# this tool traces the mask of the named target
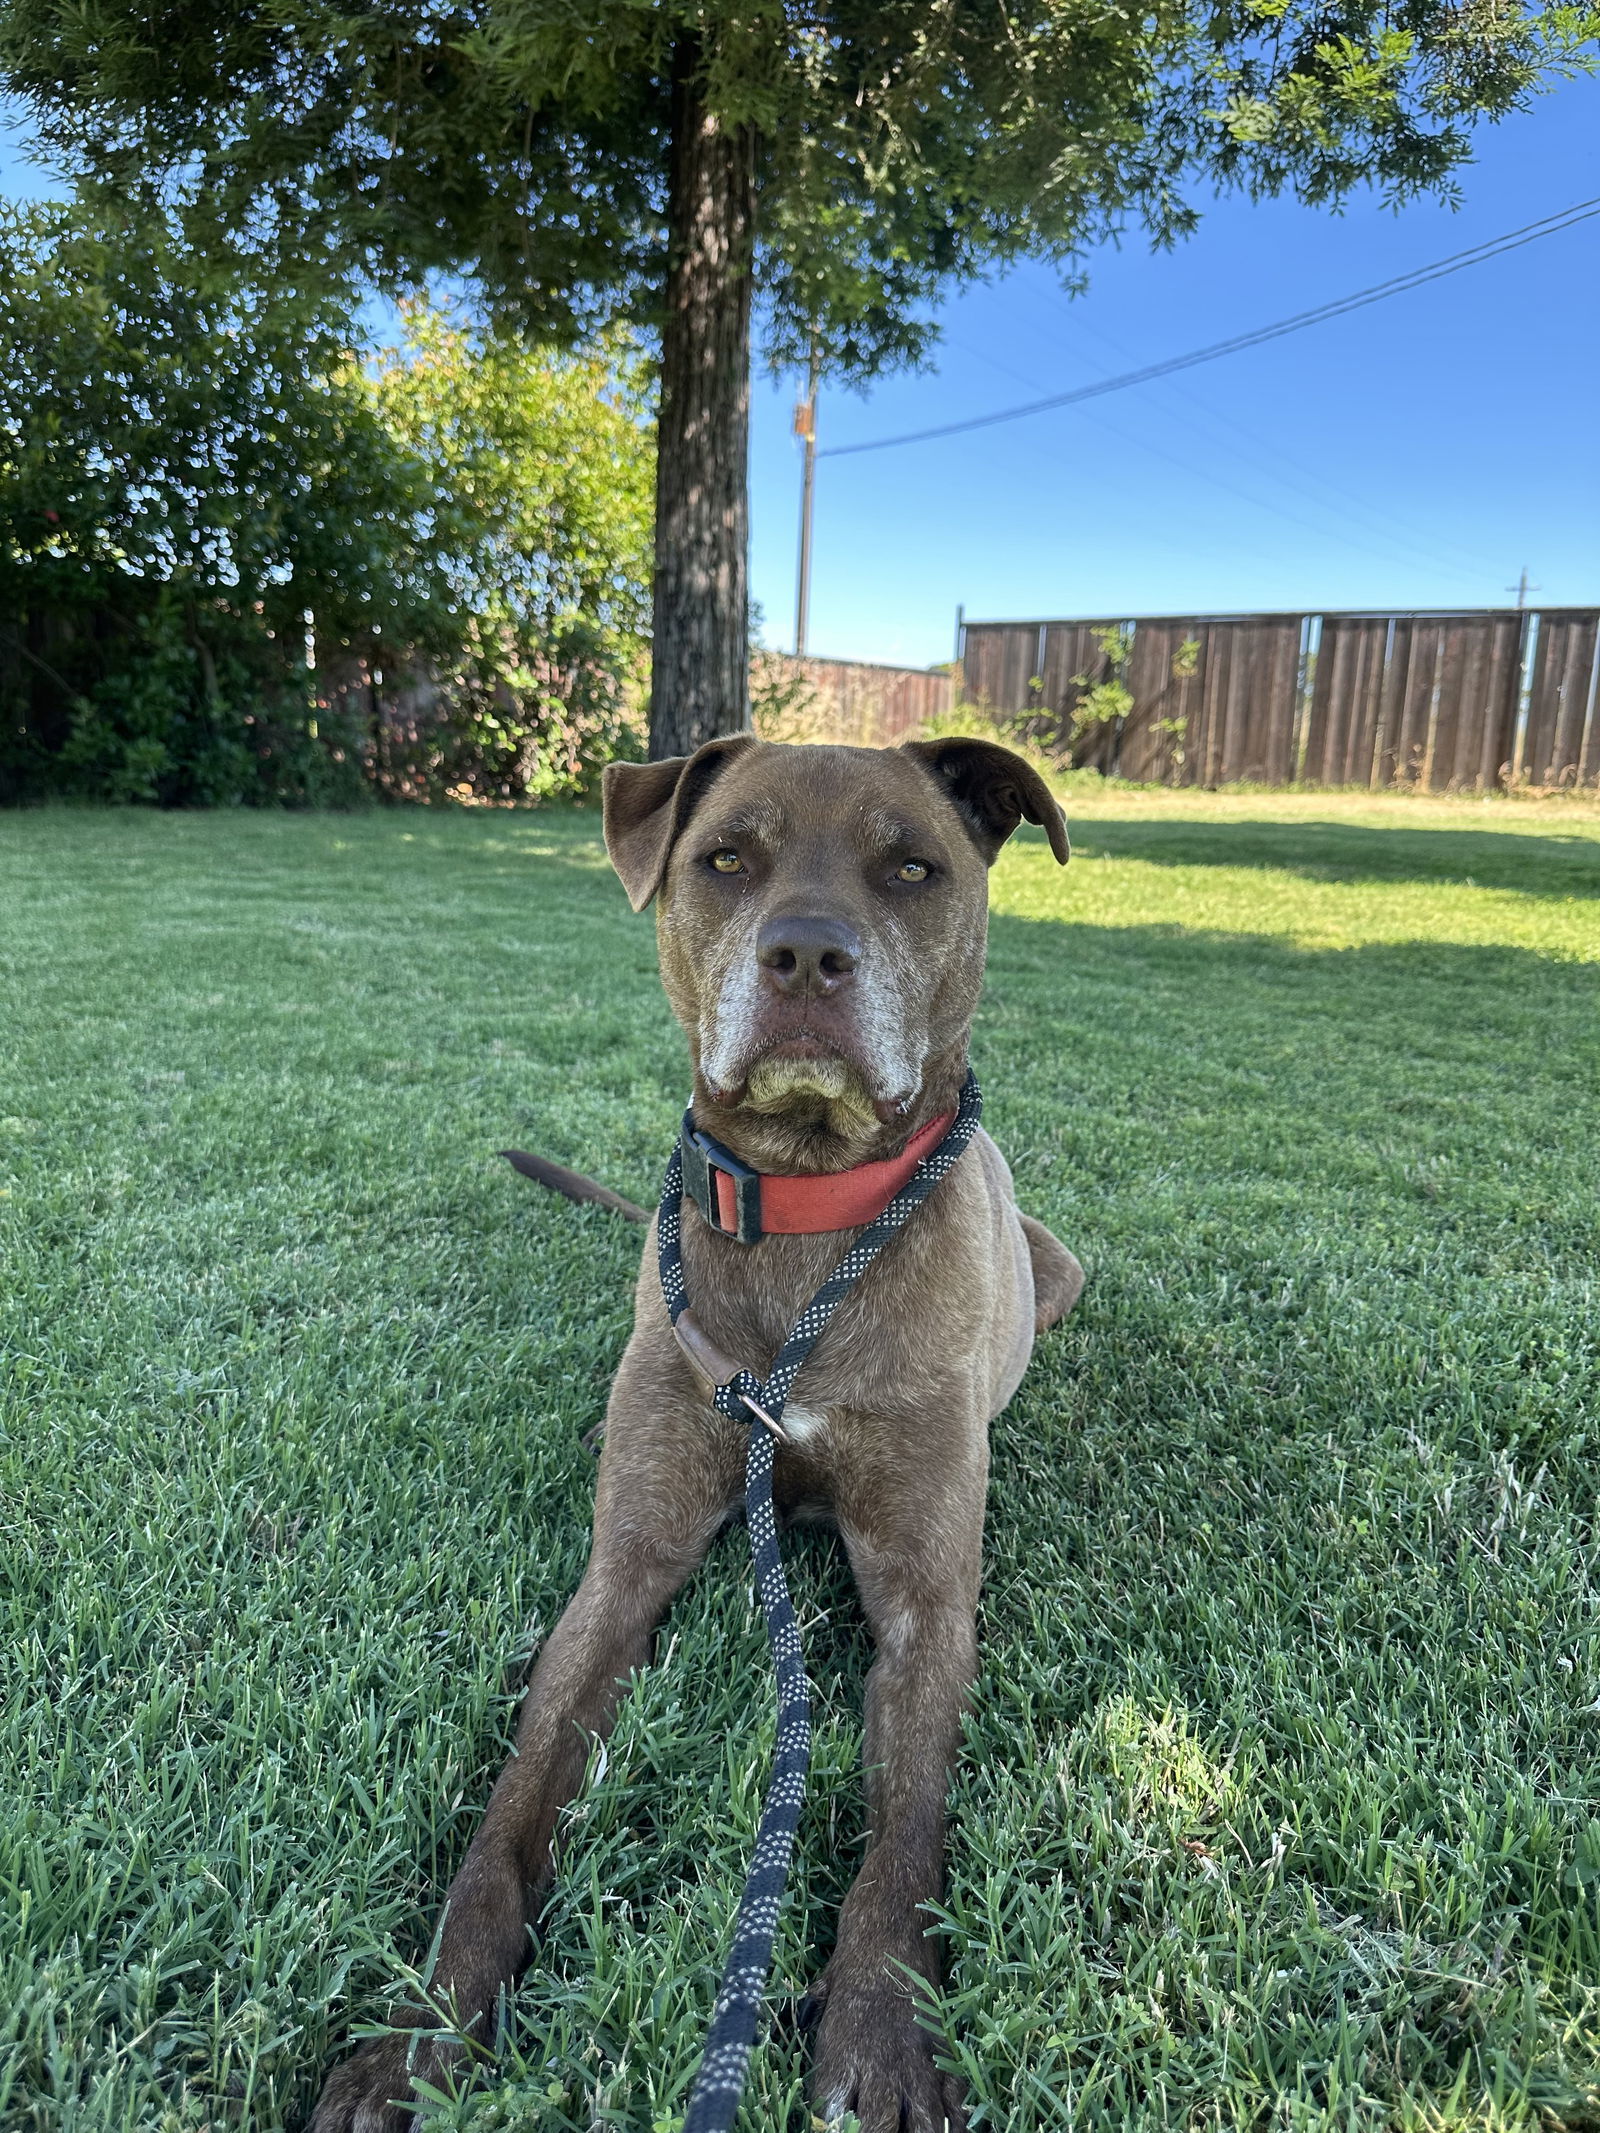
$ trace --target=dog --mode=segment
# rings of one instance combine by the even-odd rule
[[[1023,819],[1042,827],[1058,863],[1070,856],[1065,820],[1046,784],[1024,759],[990,741],[954,737],[881,749],[774,745],[736,734],[669,762],[609,765],[603,780],[605,846],[636,913],[655,901],[661,975],[693,1060],[693,1126],[763,1177],[831,1179],[824,1195],[902,1174],[957,1107],[985,960],[988,866]],[[926,1911],[942,1892],[947,1788],[976,1662],[975,1626],[991,1423],[1016,1391],[1036,1338],[1076,1303],[1084,1275],[1072,1253],[1017,1207],[1006,1162],[982,1131],[838,1311],[794,1386],[773,1476],[780,1514],[828,1516],[842,1534],[876,1646],[864,1702],[869,1851],[840,1911],[836,1947],[814,1989],[813,2097],[825,2123],[855,2112],[865,2133],[936,2133],[965,2126],[963,2099],[917,2014],[910,1978],[938,1982]],[[671,1330],[651,1232],[637,1286],[635,1323],[606,1408],[589,1567],[534,1666],[509,1761],[447,1897],[430,1991],[461,2031],[488,2044],[503,1997],[522,1969],[551,1870],[554,1829],[669,1603],[742,1502],[747,1431],[710,1407],[707,1375]],[[855,1232],[813,1227],[740,1241],[731,1186],[683,1205],[682,1262],[701,1345],[766,1375],[791,1326]],[[412,2122],[414,2076],[439,2085],[461,2043],[399,2031],[366,2044],[326,2081],[311,2133],[394,2133]],[[395,2017],[419,2030],[439,2029],[440,2017],[418,2008]]]

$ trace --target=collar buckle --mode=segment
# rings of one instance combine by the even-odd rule
[[[743,1244],[757,1243],[764,1234],[761,1218],[761,1174],[742,1162],[721,1143],[695,1126],[691,1113],[685,1113],[680,1138],[683,1186],[710,1228]],[[732,1222],[723,1219],[731,1204]]]

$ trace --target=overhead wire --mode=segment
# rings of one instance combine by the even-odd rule
[[[1266,343],[1424,285],[1600,215],[1599,197],[1577,203],[1522,227],[1373,286],[1204,347],[1034,401],[891,436],[819,449],[818,458],[848,456],[961,434],[1061,408],[1141,384]]]
[[[1380,523],[1364,527],[1357,522],[1355,531],[1309,517],[1272,499],[1253,492],[1225,474],[1156,442],[1145,430],[1129,430],[1095,415],[1082,418],[1108,436],[1162,461],[1283,521],[1370,555],[1372,543],[1386,545],[1397,559],[1415,568],[1418,559],[1445,575],[1461,570],[1421,541]],[[1036,382],[968,344],[951,339],[948,344],[1028,384]],[[1321,500],[1321,509],[1339,511],[1344,507]],[[1499,565],[1485,565],[1480,558],[1474,568],[1497,570]],[[1320,500],[1309,495],[1302,500],[1316,507]],[[1252,471],[1270,475],[1271,469],[1259,465]]]
[[[1161,407],[1165,395],[1168,413],[1189,425],[1185,433],[1199,443],[1190,418],[1175,403],[1180,401],[1214,432],[1217,448],[1238,452],[1238,444],[1229,445],[1225,431],[1249,449],[1248,474],[1290,491],[1297,502],[1335,513],[1372,537],[1408,547],[1436,568],[1448,572],[1497,573],[1504,560],[1493,560],[1433,528],[1425,539],[1401,529],[1372,501],[1330,479],[1325,467],[1313,467],[1286,449],[1278,430],[1266,436],[1184,382],[1162,380],[1156,382],[1148,406]],[[1077,331],[1095,340],[1124,363],[1134,360],[1131,351],[1097,324],[1080,316],[1075,322]],[[1012,372],[1023,383],[1043,392],[1041,381]],[[1222,480],[1208,467],[1192,468],[1208,480]],[[1263,500],[1263,507],[1291,516],[1284,506]],[[1111,429],[1101,418],[1086,416],[1082,419],[1099,422],[1109,434],[1128,435]],[[1028,293],[1046,302],[1048,292],[1032,289]],[[1056,301],[1064,309],[1068,301],[1063,296]]]

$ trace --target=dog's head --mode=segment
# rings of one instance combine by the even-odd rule
[[[686,759],[609,766],[603,782],[606,848],[636,911],[656,897],[662,980],[694,1053],[697,1117],[725,1138],[731,1125],[764,1164],[846,1165],[948,1101],[962,1069],[986,953],[987,867],[1023,818],[1043,826],[1058,862],[1070,851],[1062,812],[1038,774],[1014,752],[976,738],[915,742],[891,749],[770,745],[743,735],[712,741]]]

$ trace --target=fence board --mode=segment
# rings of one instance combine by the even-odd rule
[[[1005,651],[1015,634],[1014,625],[969,625],[962,631],[962,662],[965,690],[973,702],[1012,712],[1021,709],[1001,683]]]
[[[1201,746],[1196,773],[1207,786],[1221,782],[1224,761],[1228,706],[1233,686],[1236,646],[1233,634],[1218,625],[1205,629],[1203,673],[1206,681],[1201,694]]]
[[[1079,676],[1088,675],[1090,685],[1102,678],[1107,663],[1093,632],[1112,625],[1080,624],[1047,626],[1043,633],[1044,647],[1040,670],[1042,689],[1035,703],[1048,724],[1042,725],[1040,736],[1047,744],[1064,742],[1071,732],[1074,716],[1085,690]]]
[[[1135,704],[1124,731],[1119,762],[1120,774],[1142,782],[1163,779],[1180,782],[1189,755],[1188,728],[1197,707],[1201,683],[1198,656],[1202,648],[1196,640],[1196,661],[1192,674],[1175,672],[1182,646],[1195,636],[1195,627],[1186,618],[1143,624],[1136,630],[1125,679]]]
[[[928,719],[949,712],[955,701],[955,679],[951,673],[767,652],[756,655],[759,666],[781,695],[792,696],[792,706],[775,713],[776,730],[785,738],[791,725],[796,735],[858,745],[884,745],[915,729]]]
[[[1313,687],[1304,779],[1333,786],[1370,784],[1390,625],[1388,617],[1339,617],[1324,618]]]
[[[1108,635],[1122,627],[1118,622],[1106,619],[1044,629],[1043,690],[1033,701],[1048,715],[1047,738],[1056,745],[1071,748],[1074,761],[1109,772],[1115,768],[1121,736],[1115,723],[1098,723],[1074,739],[1076,715],[1087,691],[1112,679],[1113,667],[1106,646]]]
[[[1226,679],[1217,696],[1216,769],[1214,782],[1231,782],[1241,776],[1244,751],[1243,747],[1254,640],[1253,633],[1236,625],[1221,625],[1216,634],[1226,653]]]
[[[1431,777],[1434,733],[1436,728],[1438,699],[1443,677],[1443,637],[1436,622],[1419,618],[1414,623],[1403,716],[1407,744],[1397,767],[1398,782],[1427,785]]]
[[[1587,691],[1584,736],[1578,763],[1577,781],[1580,785],[1600,781],[1600,617],[1591,622],[1593,642]]]
[[[1301,617],[1263,617],[1252,628],[1250,681],[1243,761],[1236,775],[1251,781],[1278,784],[1288,782],[1293,773],[1298,701]]]
[[[1600,738],[1595,735],[1597,662],[1600,658],[1600,617],[1585,612],[1567,611],[1539,616],[1530,677],[1528,726],[1523,763],[1525,775],[1534,783],[1552,785],[1594,781]]]
[[[966,625],[963,663],[966,693],[1001,715],[1035,715],[1034,735],[1081,764],[1136,778],[1211,785],[1245,779],[1379,788],[1410,783],[1429,790],[1484,789],[1505,778],[1590,785],[1600,780],[1600,611],[1585,608],[1524,615],[1516,610],[1148,617],[1127,624],[1086,620]],[[1125,719],[1105,728],[1074,732],[1082,686],[1113,677],[1097,633],[1116,626],[1132,630],[1122,678],[1134,701]],[[1532,642],[1527,721],[1518,740],[1525,645]],[[1178,677],[1172,667],[1181,645],[1195,642],[1194,672]],[[1315,645],[1308,673],[1302,668],[1301,644]]]
[[[1441,627],[1440,676],[1427,769],[1426,788],[1435,791],[1448,789],[1452,778],[1468,643],[1457,625],[1448,624]]]
[[[1395,618],[1389,635],[1387,660],[1378,704],[1367,788],[1376,789],[1397,783],[1406,745],[1406,708],[1415,647],[1415,621],[1409,617]]]
[[[1469,768],[1463,755],[1463,783],[1469,779],[1480,790],[1488,790],[1509,774],[1515,742],[1523,641],[1523,616],[1498,618],[1492,628],[1482,687],[1483,713],[1478,721],[1479,739],[1476,758]]]

